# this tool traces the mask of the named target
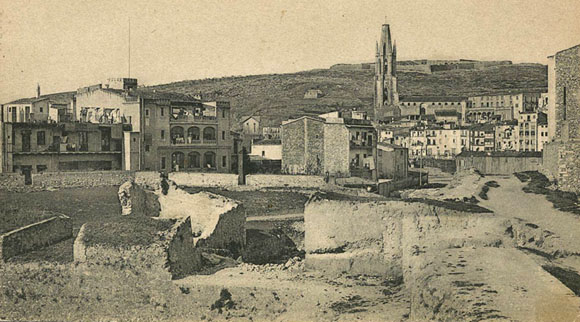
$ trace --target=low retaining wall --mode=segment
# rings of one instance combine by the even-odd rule
[[[213,173],[173,172],[169,174],[169,179],[173,181],[178,185],[183,186],[213,187],[229,187],[238,185],[238,175],[236,174]]]
[[[313,188],[317,188],[325,186],[326,184],[323,177],[318,176],[300,175],[267,175],[246,175],[246,185],[250,186],[265,187],[294,187]]]
[[[194,273],[202,268],[202,261],[201,252],[193,247],[193,243],[190,218],[186,218],[176,222],[169,231],[163,233],[159,240],[148,246],[133,246],[128,248],[114,247],[103,245],[86,245],[84,239],[84,224],[74,242],[73,251],[75,262],[83,264],[86,268],[105,266],[120,269],[130,269],[151,273],[162,279],[176,279]]]
[[[402,278],[407,267],[416,266],[413,257],[427,249],[452,248],[470,245],[487,246],[501,244],[504,232],[509,223],[503,221],[488,214],[470,213],[433,206],[418,202],[386,201],[359,202],[323,199],[308,201],[304,214],[306,263],[307,267],[333,273],[346,272],[352,274],[382,275],[392,278]]]
[[[22,227],[4,234],[0,236],[0,260],[3,261],[17,255],[48,246],[73,237],[72,220],[64,215],[59,215],[33,224]]]
[[[32,185],[24,185],[24,176],[18,173],[4,173],[0,174],[0,190],[14,191],[19,192],[44,190],[50,187],[55,188],[85,187],[106,186],[120,185],[125,182],[134,178],[135,173],[128,171],[92,171],[88,172],[48,172],[36,174],[32,174]]]
[[[408,178],[399,180],[394,180],[383,182],[378,183],[378,194],[388,197],[390,196],[392,192],[396,191],[401,190],[417,187],[421,184],[425,184],[428,183],[428,174],[423,172],[420,179],[419,176],[409,176]]]

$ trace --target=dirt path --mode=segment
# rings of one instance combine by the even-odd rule
[[[349,321],[354,319],[396,321],[405,320],[409,313],[409,302],[406,291],[403,286],[387,286],[381,278],[358,276],[337,276],[327,277],[320,273],[300,270],[282,270],[265,266],[241,265],[241,266],[225,269],[214,274],[205,276],[197,275],[174,281],[178,286],[206,290],[216,288],[211,293],[217,293],[220,288],[227,288],[231,293],[233,298],[238,304],[236,310],[231,312],[233,319],[260,321],[264,320],[287,321],[319,321],[340,320]],[[213,312],[209,317],[215,320],[221,320],[224,315]]]
[[[554,208],[551,202],[547,201],[545,196],[531,193],[525,193],[521,188],[526,185],[513,176],[509,178],[501,177],[485,177],[486,181],[495,180],[501,185],[497,188],[491,188],[488,194],[489,200],[481,200],[480,205],[494,211],[498,216],[502,216],[508,218],[519,218],[525,221],[536,225],[557,235],[561,242],[559,243],[567,252],[580,254],[580,217],[570,213],[560,211]]]

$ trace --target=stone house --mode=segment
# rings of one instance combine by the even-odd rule
[[[262,134],[261,121],[261,117],[257,116],[251,116],[245,118],[241,121],[242,127],[242,133],[245,135],[254,135],[258,136]]]
[[[397,145],[381,143],[377,143],[377,173],[378,179],[403,179],[407,178],[409,161],[408,158],[408,149]]]
[[[323,96],[323,92],[321,90],[317,89],[310,89],[306,91],[304,95],[304,99],[315,99],[319,98]]]
[[[313,174],[317,175],[328,174],[340,176],[359,176],[370,178],[376,176],[375,166],[376,132],[369,120],[353,119],[351,117],[343,118],[341,114],[337,112],[316,117],[306,116],[282,122],[282,172],[292,174]]]

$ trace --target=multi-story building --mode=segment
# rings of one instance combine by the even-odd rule
[[[23,99],[3,105],[0,122],[0,145],[1,149],[0,168],[1,172],[28,172],[33,173],[63,171],[92,170],[122,170],[122,155],[124,147],[123,132],[131,129],[130,124],[114,123],[91,124],[75,118],[74,111],[76,106],[73,92],[66,92],[40,96],[29,99]]]
[[[519,127],[517,121],[507,121],[495,125],[495,151],[519,151]]]
[[[465,116],[467,104],[467,98],[463,97],[443,96],[423,96],[421,97],[408,97],[402,98],[399,106],[401,111],[401,115],[405,116],[408,115],[434,115],[438,112],[443,111],[452,111],[456,113],[459,113],[461,122],[465,121]],[[453,114],[455,117],[457,114]]]
[[[537,129],[538,113],[534,112],[524,112],[519,114],[518,120],[519,134],[519,151],[537,151],[538,146],[537,143]]]
[[[132,125],[132,131],[124,133],[124,140],[129,147],[124,152],[124,170],[176,171],[206,171],[231,172],[233,142],[230,131],[230,110],[228,102],[203,102],[191,96],[174,93],[159,92],[155,90],[137,88],[137,79],[120,78],[122,79],[110,79],[108,83],[79,89],[76,96],[78,118],[90,123],[128,123]]]
[[[474,125],[469,128],[470,133],[469,136],[469,151],[494,151],[495,147],[495,128],[494,124],[486,123],[484,124],[478,124]]]
[[[541,101],[542,92],[500,93],[472,96],[468,97],[466,119],[471,122],[479,122],[493,120],[507,121],[515,119],[517,120],[520,113],[527,112],[536,112]]]

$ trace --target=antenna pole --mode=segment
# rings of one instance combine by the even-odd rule
[[[128,35],[128,78],[132,77],[131,76],[131,36],[131,25],[130,16],[128,19],[128,28],[129,26]]]

